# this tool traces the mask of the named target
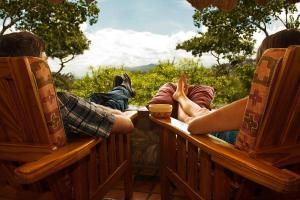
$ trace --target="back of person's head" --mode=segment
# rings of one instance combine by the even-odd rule
[[[14,32],[16,33],[12,33],[6,34],[0,37],[0,57],[12,57],[25,56],[29,56],[40,57],[42,52],[45,50],[45,44],[43,40],[37,36],[29,32]]]
[[[256,61],[258,62],[262,55],[264,51],[270,48],[286,48],[291,45],[300,45],[300,30],[296,29],[286,29],[281,31],[280,31],[266,37],[261,44],[257,52]]]

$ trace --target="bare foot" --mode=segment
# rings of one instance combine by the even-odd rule
[[[187,90],[187,79],[185,75],[181,75],[178,81],[177,88],[174,94],[173,95],[173,99],[177,101],[182,97],[186,96]]]

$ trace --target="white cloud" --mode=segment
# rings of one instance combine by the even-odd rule
[[[177,0],[180,4],[180,6],[183,6],[187,8],[191,8],[194,9],[190,3],[188,1],[184,0]]]
[[[176,50],[176,44],[192,37],[197,33],[193,32],[180,32],[170,35],[164,35],[147,32],[139,32],[131,30],[118,30],[109,28],[105,28],[93,33],[86,33],[87,36],[92,42],[89,50],[85,51],[83,55],[80,55],[70,62],[66,64],[66,67],[63,72],[71,72],[78,76],[85,74],[88,70],[89,66],[97,67],[101,65],[110,65],[119,66],[123,65],[129,67],[144,65],[151,63],[158,63],[159,61],[166,60],[180,59],[186,57],[192,58],[192,55],[182,50]],[[49,63],[53,71],[55,71],[59,69],[58,61],[50,59]]]

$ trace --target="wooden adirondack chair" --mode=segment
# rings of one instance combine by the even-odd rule
[[[130,141],[129,134],[118,135],[118,134],[111,135],[108,139],[94,138],[81,138],[73,141],[61,148],[54,146],[50,138],[51,130],[48,129],[49,125],[44,113],[42,104],[44,103],[39,97],[39,92],[37,85],[40,81],[45,83],[51,79],[51,75],[47,63],[43,63],[42,59],[26,57],[17,57],[15,58],[0,58],[0,170],[0,199],[101,199],[120,178],[124,177],[126,199],[130,199],[132,195],[132,176],[130,160]],[[48,70],[47,80],[41,80],[46,77],[37,77],[31,69],[42,63],[44,68],[38,68],[38,70]],[[134,119],[137,114],[135,111],[127,112],[129,118]],[[54,94],[49,94],[49,98]],[[52,98],[56,99],[56,95]]]
[[[257,67],[252,86],[242,126],[235,146],[227,143],[210,135],[191,135],[187,130],[187,124],[174,119],[158,119],[150,116],[152,121],[163,128],[161,135],[161,183],[162,199],[171,199],[172,189],[174,185],[181,190],[191,199],[300,199],[300,97],[300,46],[292,46],[287,49],[272,49],[265,52]]]

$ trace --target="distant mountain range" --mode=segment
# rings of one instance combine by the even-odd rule
[[[153,69],[156,65],[157,64],[150,64],[146,65],[131,67],[125,67],[125,69],[133,72],[148,72]]]

